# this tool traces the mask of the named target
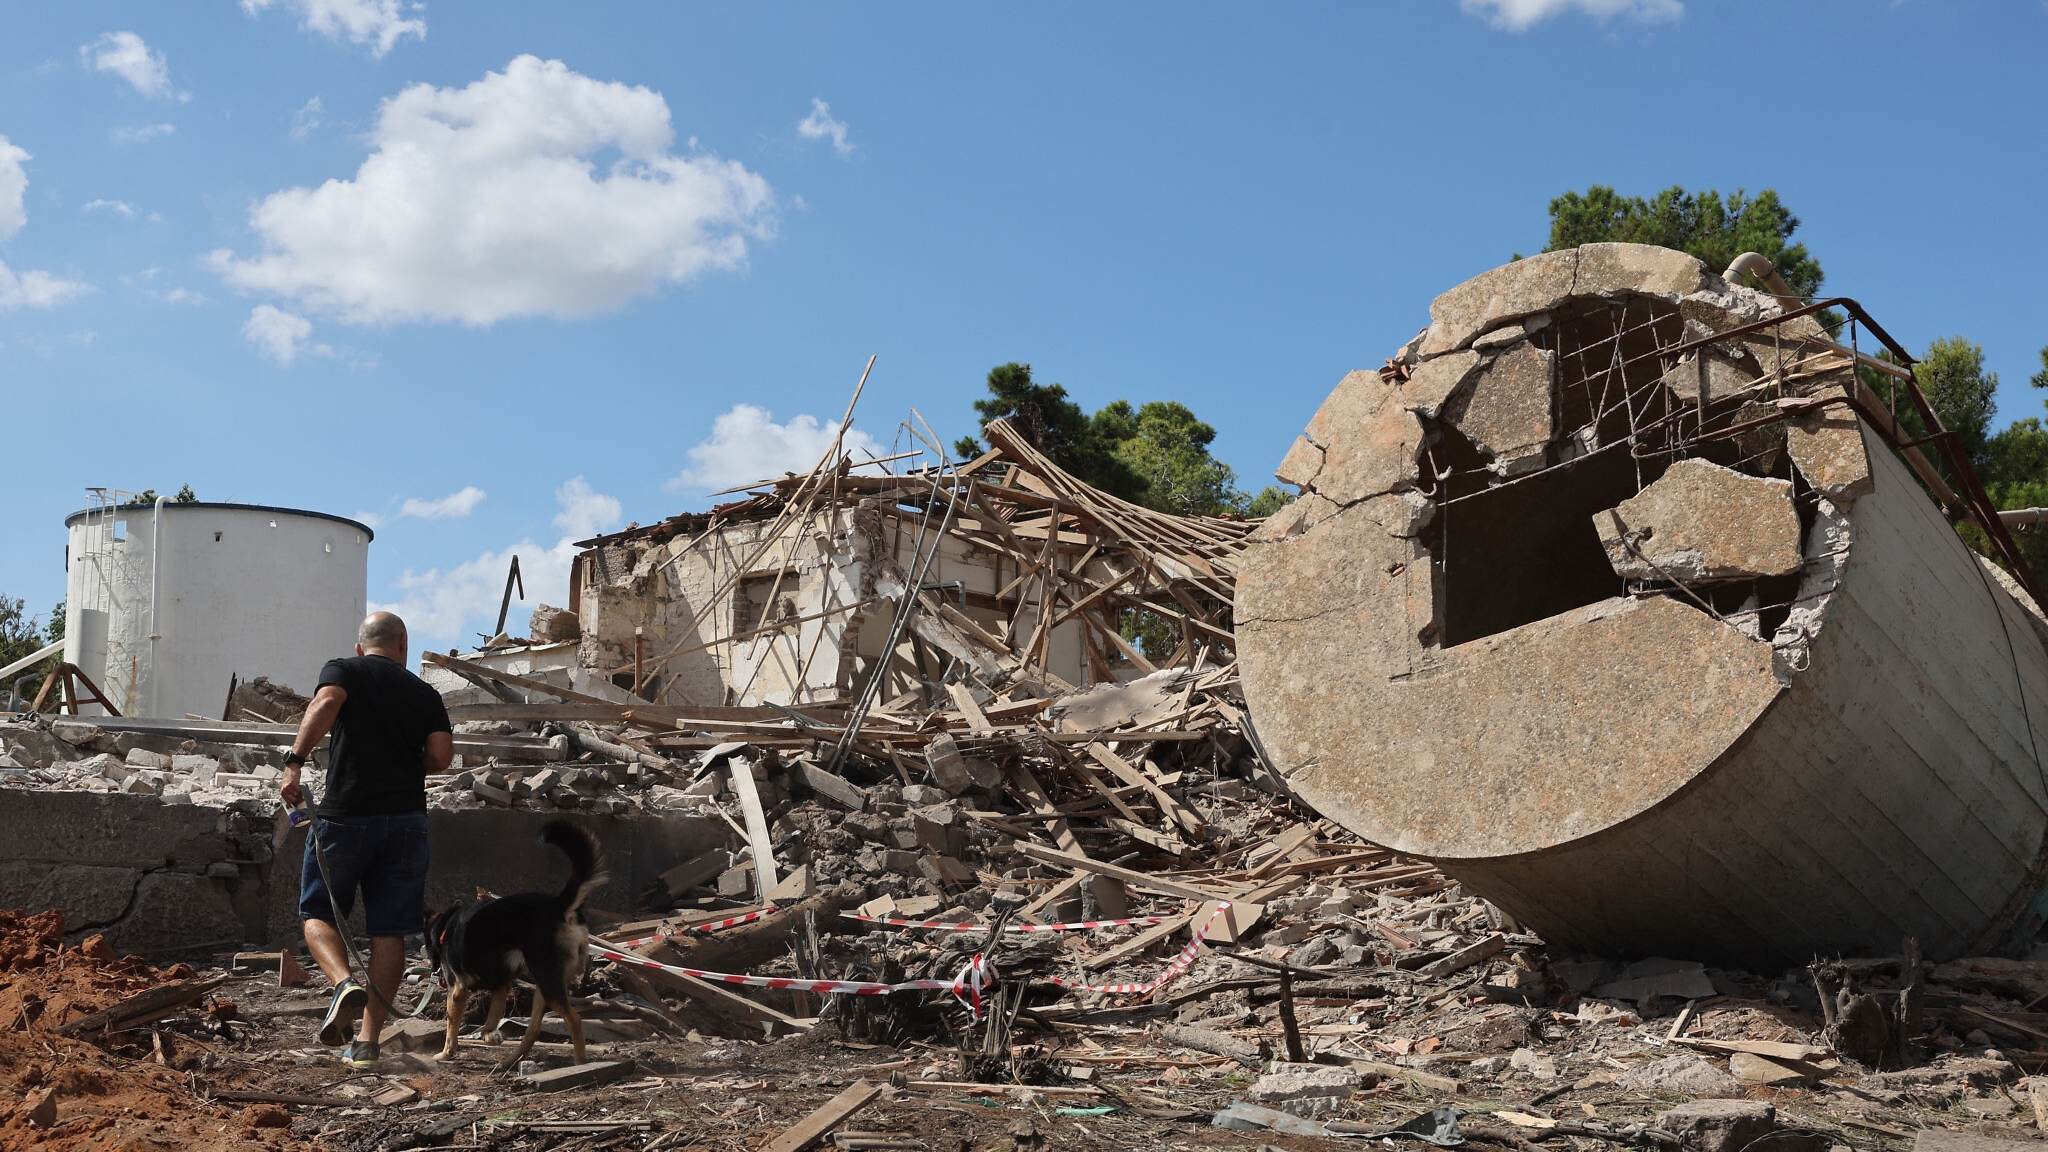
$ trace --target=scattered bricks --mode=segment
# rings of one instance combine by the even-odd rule
[[[524,782],[534,795],[544,795],[561,781],[561,774],[556,769],[544,768],[525,778]]]
[[[940,803],[952,799],[954,793],[949,790],[923,785],[907,785],[902,790],[902,800],[905,804],[916,807]]]
[[[873,812],[857,812],[847,816],[840,825],[841,829],[858,836],[863,840],[875,843],[884,843],[890,831],[888,819]]]
[[[173,769],[175,757],[136,747],[128,750],[123,761],[132,768]]]
[[[513,805],[514,797],[512,793],[502,787],[492,785],[484,778],[478,778],[471,783],[470,790],[478,799],[495,806],[508,808]]]
[[[917,875],[920,855],[914,851],[895,849],[886,849],[877,854],[880,866],[884,871],[899,875]]]
[[[140,795],[155,795],[158,791],[158,787],[142,775],[138,773],[130,776],[121,782],[119,790],[126,793]]]
[[[211,783],[220,767],[219,761],[212,757],[200,755],[175,755],[170,758],[170,768],[174,771],[190,777],[197,783]]]
[[[75,767],[84,774],[101,776],[118,784],[123,783],[131,777],[132,771],[122,760],[109,754],[100,754],[78,762]]]
[[[928,855],[919,860],[918,867],[921,874],[934,883],[946,887],[966,887],[975,883],[975,873],[955,858],[945,855]]]
[[[744,897],[753,890],[754,861],[749,860],[724,872],[718,877],[717,888],[720,895],[731,898]]]
[[[1294,922],[1294,924],[1284,924],[1260,938],[1260,947],[1286,947],[1297,944],[1315,934],[1315,926],[1302,922]]]
[[[1679,1136],[1687,1148],[1705,1152],[1738,1152],[1775,1129],[1775,1108],[1766,1102],[1734,1099],[1710,1099],[1691,1102],[1662,1113],[1657,1119],[1655,1127]]]
[[[1347,1067],[1294,1064],[1275,1064],[1272,1071],[1261,1077],[1246,1094],[1248,1099],[1295,1115],[1312,1117],[1326,1115],[1334,1111],[1343,1100],[1358,1091],[1361,1083],[1359,1073]]]
[[[681,790],[684,795],[697,798],[710,799],[724,794],[727,789],[725,777],[722,773],[713,772],[704,775]]]
[[[401,1082],[389,1085],[371,1096],[371,1102],[381,1107],[393,1107],[413,1102],[420,1098],[420,1092],[408,1084]]]

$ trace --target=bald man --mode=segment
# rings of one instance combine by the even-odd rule
[[[302,804],[301,767],[312,750],[332,731],[326,783],[314,826],[333,888],[323,880],[310,833],[302,866],[300,912],[308,949],[335,989],[320,1031],[321,1043],[342,1045],[352,1023],[360,1023],[355,1038],[343,1051],[342,1063],[357,1069],[374,1067],[379,1057],[377,1039],[404,972],[404,937],[425,932],[424,890],[429,860],[424,776],[446,769],[453,759],[452,726],[439,693],[407,670],[408,640],[404,622],[391,612],[374,612],[361,623],[355,657],[330,659],[321,672],[318,690],[301,722],[280,790],[288,805]],[[353,975],[335,906],[344,922],[351,914],[360,889],[371,946],[368,976],[382,997],[373,996]]]

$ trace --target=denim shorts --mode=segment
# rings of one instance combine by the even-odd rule
[[[299,916],[334,923],[336,903],[344,920],[352,914],[358,889],[362,892],[369,937],[401,937],[425,932],[425,885],[430,857],[426,817],[423,812],[384,816],[316,817],[315,824],[333,886],[333,905],[321,874],[312,835],[308,835],[302,870]]]

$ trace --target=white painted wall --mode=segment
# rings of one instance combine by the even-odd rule
[[[219,719],[233,675],[245,680],[261,675],[311,696],[321,666],[330,658],[352,654],[356,631],[366,610],[368,528],[350,521],[297,511],[244,505],[167,503],[163,505],[154,661],[151,654],[151,570],[155,509],[148,505],[125,505],[108,513],[77,513],[68,519],[66,659],[83,669],[125,714],[164,717],[192,714]]]

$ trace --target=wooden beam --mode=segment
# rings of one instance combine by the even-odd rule
[[[1169,879],[1093,860],[1085,856],[1053,849],[1024,840],[1017,840],[1014,845],[1015,852],[1044,863],[1086,871],[1120,880],[1127,885],[1163,895],[1204,902],[1230,898],[1227,894],[1209,891]]]
[[[1189,926],[1192,916],[1180,916],[1155,926],[1106,952],[1083,961],[1082,967],[1087,970],[1098,970],[1110,967],[1143,953],[1150,948],[1167,940]]]
[[[764,1147],[762,1152],[799,1152],[817,1141],[839,1124],[872,1102],[881,1093],[881,1085],[858,1079],[853,1084],[794,1126],[784,1131]]]
[[[460,672],[464,670],[510,685],[548,694],[569,702],[604,705],[616,703],[602,698],[581,693],[542,681],[496,670],[486,665],[430,651],[421,653],[422,661]]]
[[[1155,781],[1136,769],[1101,743],[1093,743],[1088,746],[1089,753],[1126,784],[1144,788],[1163,812],[1171,816],[1192,837],[1199,841],[1206,838],[1206,826],[1199,816],[1184,806]]]

